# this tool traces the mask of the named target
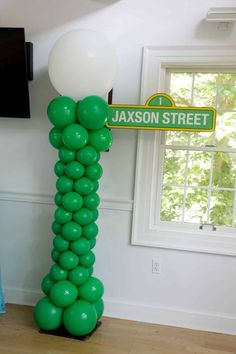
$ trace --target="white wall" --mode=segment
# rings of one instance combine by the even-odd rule
[[[57,95],[49,81],[47,71],[47,59],[49,51],[57,38],[68,30],[76,28],[90,28],[107,35],[117,49],[119,61],[119,72],[114,89],[114,103],[139,103],[139,97],[142,47],[146,45],[164,46],[169,45],[213,45],[222,46],[235,44],[236,34],[236,25],[226,30],[219,30],[215,24],[206,24],[203,20],[209,7],[224,6],[235,6],[235,0],[178,0],[131,0],[111,1],[109,6],[109,1],[64,0],[56,1],[6,0],[0,2],[1,26],[25,26],[27,40],[34,42],[34,80],[30,85],[32,118],[28,120],[12,119],[0,119],[0,262],[7,301],[21,303],[33,303],[38,298],[41,279],[47,273],[51,263],[50,258],[52,235],[50,231],[54,208],[50,198],[55,192],[55,177],[52,171],[57,154],[49,145],[47,138],[50,125],[46,116],[46,109],[50,100]],[[102,160],[104,171],[100,192],[103,199],[99,221],[100,227],[99,241],[96,247],[96,275],[105,282],[106,314],[126,318],[232,333],[236,333],[236,258],[231,257],[130,246],[131,210],[134,181],[136,141],[136,131],[114,131],[114,144],[109,153],[104,153]],[[159,258],[161,263],[161,274],[156,276],[151,273],[151,258]]]

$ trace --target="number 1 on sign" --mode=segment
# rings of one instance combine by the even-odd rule
[[[162,97],[158,97],[159,102],[159,106],[162,106]]]

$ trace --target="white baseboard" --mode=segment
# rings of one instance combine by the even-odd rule
[[[129,320],[180,327],[192,329],[222,333],[236,335],[236,315],[232,316],[225,314],[192,312],[184,310],[154,306],[150,306],[145,304],[135,303],[128,303],[105,298],[105,309],[104,316]],[[37,291],[36,291],[7,288],[4,289],[6,303],[12,303],[16,304],[29,305],[33,306],[43,294]]]
[[[3,287],[4,291],[4,296],[6,304],[7,303],[25,305],[34,306],[37,301],[42,297],[42,293],[38,291],[26,290],[19,289],[13,288],[9,288]]]
[[[110,317],[137,321],[172,326],[187,328],[191,329],[236,335],[236,316],[231,316],[227,314],[208,313],[192,312],[180,309],[162,307],[146,305],[138,303],[128,303],[106,299],[105,304],[105,310],[104,315]]]

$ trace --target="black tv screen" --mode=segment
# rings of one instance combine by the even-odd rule
[[[0,28],[0,117],[25,118],[30,118],[30,108],[29,97],[28,82],[27,65],[26,48],[24,28]]]

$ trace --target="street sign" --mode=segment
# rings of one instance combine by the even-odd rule
[[[110,128],[137,129],[174,130],[201,132],[207,132],[215,130],[216,111],[214,108],[204,107],[182,107],[176,106],[172,98],[166,94],[158,93],[150,97],[147,101],[145,105],[123,105],[115,104],[109,105],[109,115],[107,125]]]

